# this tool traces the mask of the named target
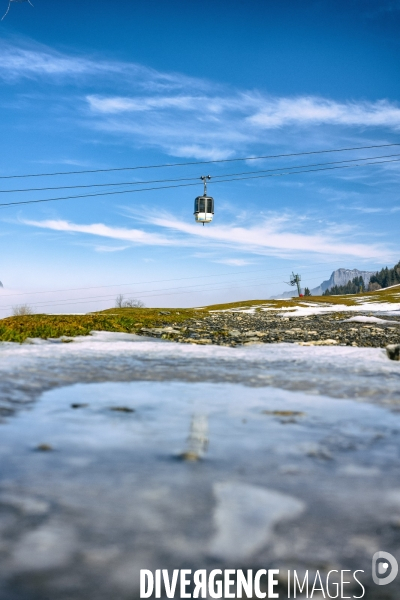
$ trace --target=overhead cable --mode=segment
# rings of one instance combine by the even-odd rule
[[[202,284],[198,284],[198,286],[184,286],[181,288],[167,288],[167,294],[162,290],[150,290],[137,293],[137,297],[140,298],[175,295],[191,293],[208,292],[226,289],[226,283],[224,287],[211,288],[206,289],[202,286],[200,290],[194,289],[187,290],[187,287],[197,287]],[[93,297],[82,299],[71,299],[71,301],[62,301],[64,300],[47,302],[33,303],[32,306],[38,306],[39,308],[43,308],[47,306],[65,306],[96,301],[97,298],[102,298],[104,302],[104,296],[99,297]],[[267,285],[285,283],[282,281],[264,281],[263,283],[257,284],[251,284],[252,287],[266,286]],[[235,285],[238,281],[236,280],[230,284],[233,284],[235,288],[248,287],[248,282],[244,285]],[[0,310],[6,310],[12,308],[12,306],[1,307]],[[318,276],[313,278],[309,278],[308,281],[312,281],[320,278]],[[219,285],[218,281],[208,285]],[[179,289],[179,291],[170,292],[171,289]],[[257,279],[249,281],[257,281]],[[153,293],[151,292],[161,292],[159,293]]]
[[[0,189],[0,193],[19,193],[41,191],[47,191],[69,189],[77,189],[99,187],[128,186],[135,185],[145,185],[157,183],[168,183],[186,181],[198,181],[200,177],[177,178],[172,179],[150,180],[139,181],[117,182],[80,185],[33,188],[11,189]],[[362,161],[375,160],[386,158],[399,157],[400,153],[353,159],[345,159],[340,161],[336,161],[321,163],[314,163],[302,165],[296,165],[285,167],[279,167],[272,169],[265,169],[254,171],[248,171],[236,173],[228,173],[217,175],[210,176],[214,180],[226,177],[234,177],[242,175],[246,175],[282,171],[307,168],[312,167],[326,166],[347,163]]]
[[[234,273],[231,272],[202,275],[197,274],[194,276],[188,277],[172,278],[160,280],[142,281],[137,281],[133,283],[112,284],[77,288],[68,288],[48,290],[32,292],[27,292],[12,294],[1,294],[0,298],[31,295],[65,292],[76,291],[82,291],[94,289],[114,288],[128,286],[148,284],[159,283],[197,279],[207,279],[211,277],[230,276]],[[297,270],[315,269],[315,265],[324,265],[328,266],[337,262],[331,263],[324,261],[319,262],[315,262],[308,266],[304,266],[299,265],[294,268]],[[241,270],[241,274],[261,272],[282,271],[283,267],[275,267],[277,268],[264,269]],[[366,257],[367,260],[375,260],[375,257]],[[316,272],[326,272],[324,270]]]
[[[319,150],[303,152],[269,155],[243,157],[228,159],[221,159],[205,161],[197,161],[174,163],[170,163],[151,165],[146,165],[130,167],[124,167],[114,168],[71,171],[31,174],[21,174],[0,176],[0,179],[10,179],[36,177],[43,177],[69,175],[75,175],[91,173],[99,173],[123,171],[146,169],[177,167],[196,165],[214,164],[223,163],[269,159],[298,156],[350,151],[387,147],[400,146],[400,143],[392,143],[388,144],[381,144],[344,148]]]
[[[0,207],[8,207],[10,206],[43,203],[66,200],[124,194],[175,188],[198,186],[198,182],[190,183],[170,185],[136,189],[132,189],[117,191],[113,191],[90,194],[85,194],[52,198],[32,200],[19,201],[8,203],[0,203]],[[219,179],[213,183],[219,183],[255,179],[275,177],[313,172],[317,172],[341,169],[368,166],[379,164],[399,162],[400,159],[390,159],[392,160],[376,161],[369,163],[334,166],[313,169],[309,169],[287,172],[280,172],[261,175],[257,175],[224,179]]]

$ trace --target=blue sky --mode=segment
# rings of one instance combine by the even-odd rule
[[[0,176],[139,166],[302,152],[400,142],[400,1],[390,0],[196,1],[67,1],[34,0],[33,5],[14,2],[0,26]],[[213,184],[208,188],[216,200],[215,222],[204,228],[193,223],[193,198],[203,190],[198,186],[0,208],[0,243],[1,317],[10,313],[13,305],[28,302],[38,311],[77,312],[112,307],[117,292],[142,299],[148,306],[189,306],[251,298],[266,298],[284,290],[292,269],[301,272],[304,284],[312,289],[339,267],[374,269],[399,261],[400,161],[373,166]],[[343,160],[400,154],[400,146],[345,153],[131,171],[0,180],[0,190],[106,184],[219,175]],[[1,202],[79,194],[82,190],[47,190],[1,193]],[[123,185],[102,190],[127,190]]]

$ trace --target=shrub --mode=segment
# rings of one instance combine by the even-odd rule
[[[137,299],[129,299],[123,302],[123,308],[141,308],[145,307],[145,304],[141,301]]]
[[[116,299],[116,300],[115,304],[116,308],[141,308],[146,307],[144,303],[137,299],[129,299],[125,300],[123,295],[119,294]]]
[[[33,310],[31,308],[28,304],[23,304],[21,305],[17,305],[12,307],[13,315],[16,316],[22,316],[31,315],[33,314]]]

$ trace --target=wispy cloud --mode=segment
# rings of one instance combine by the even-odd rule
[[[130,87],[156,93],[190,87],[194,89],[202,89],[210,85],[203,80],[191,78],[185,75],[158,71],[137,63],[107,60],[99,56],[93,56],[63,53],[49,47],[27,40],[20,40],[16,42],[4,40],[0,42],[0,77],[6,80],[14,82],[22,78],[53,80],[58,83],[62,78],[68,78],[81,83],[90,77],[90,85],[96,79],[103,84],[110,80],[124,84],[128,82]]]
[[[255,147],[277,142],[281,145],[286,138],[292,146],[301,146],[304,132],[316,132],[325,141],[328,130],[332,144],[333,132],[339,133],[343,144],[344,133],[353,135],[369,129],[383,128],[387,133],[400,131],[400,104],[384,99],[373,102],[352,100],[339,102],[331,98],[312,96],[275,97],[258,90],[238,90],[200,78],[192,78],[179,73],[157,71],[136,63],[105,60],[98,56],[68,55],[40,45],[14,44],[3,42],[0,46],[0,77],[14,85],[21,80],[31,79],[62,84],[67,79],[76,85],[76,92],[65,96],[61,93],[55,100],[58,112],[64,105],[67,118],[74,118],[80,125],[113,137],[123,144],[155,147],[170,155],[200,159],[221,159],[253,152]],[[52,102],[47,93],[46,102]],[[266,141],[265,131],[270,134]]]
[[[306,125],[311,124],[327,124],[347,126],[359,126],[370,127],[383,126],[392,129],[400,130],[400,106],[385,100],[374,102],[355,102],[339,103],[332,100],[316,97],[297,97],[293,98],[279,98],[265,101],[259,111],[248,119],[252,123],[268,129],[294,124]]]
[[[289,98],[275,98],[257,93],[237,93],[229,97],[188,95],[151,97],[147,96],[128,97],[87,95],[87,100],[92,111],[104,114],[111,114],[144,111],[157,111],[167,109],[196,112],[213,118],[234,111],[242,115],[245,125],[253,127],[267,129],[274,129],[290,125],[298,125],[321,124],[370,127],[383,126],[400,129],[400,106],[385,100],[374,102],[353,102],[341,103],[325,98],[310,96],[301,96]]]
[[[84,57],[74,56],[70,56],[51,50],[43,50],[23,48],[2,42],[0,56],[0,76],[9,79],[15,79],[23,77],[38,77],[61,76],[59,75],[74,77],[81,75],[104,73],[111,69],[111,63],[99,63]]]
[[[248,226],[226,225],[215,225],[204,230],[186,222],[179,221],[171,216],[165,215],[149,217],[149,222],[153,225],[188,235],[193,238],[207,240],[207,244],[212,242],[234,248],[240,248],[250,253],[280,256],[294,256],[299,252],[306,254],[311,254],[351,256],[361,258],[386,258],[390,253],[387,248],[377,245],[371,244],[353,243],[339,233],[340,229],[337,225],[317,234],[310,234],[293,231],[291,220],[284,218],[266,218],[260,222]]]
[[[97,223],[86,225],[82,225],[63,220],[49,220],[39,221],[23,220],[22,223],[35,227],[56,231],[68,233],[78,233],[91,235],[113,239],[129,241],[134,244],[160,246],[177,245],[177,241],[158,234],[149,233],[139,229],[129,229],[106,225],[101,223]]]
[[[95,247],[95,251],[97,252],[101,252],[106,253],[123,251],[129,248],[131,246],[112,246],[96,245]]]
[[[351,241],[354,232],[348,228],[343,230],[335,224],[327,225],[321,233],[311,234],[292,229],[290,218],[281,217],[276,218],[272,216],[247,225],[233,223],[229,225],[216,225],[206,228],[178,220],[170,214],[146,216],[148,225],[158,228],[159,233],[146,232],[142,229],[131,229],[109,226],[101,223],[81,225],[62,220],[22,221],[24,224],[54,231],[76,233],[128,241],[134,244],[158,246],[175,246],[221,248],[244,252],[250,255],[266,255],[282,257],[298,257],[300,252],[302,255],[345,256],[363,259],[372,258],[386,260],[393,254],[389,248],[382,245],[369,243],[355,243]],[[244,259],[229,258],[218,262],[239,266],[249,263]]]
[[[299,130],[317,126],[349,128],[383,127],[390,131],[400,131],[400,106],[385,100],[373,103],[363,102],[339,103],[328,99],[315,97],[273,98],[257,93],[226,92],[225,96],[189,94],[189,89],[186,94],[154,96],[133,95],[129,97],[88,95],[86,99],[90,113],[94,118],[96,127],[121,135],[139,137],[142,142],[161,147],[169,153],[179,156],[193,156],[197,158],[215,158],[219,149],[218,157],[231,157],[237,148],[247,147],[261,142],[266,130],[276,131],[295,128]]]
[[[225,264],[231,266],[237,266],[239,267],[248,265],[253,263],[251,261],[244,259],[233,258],[229,259],[230,258],[226,259],[214,260],[213,262],[221,264]]]

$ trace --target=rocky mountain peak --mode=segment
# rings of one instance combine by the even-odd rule
[[[333,271],[329,279],[324,281],[317,287],[310,290],[312,295],[316,296],[321,295],[328,289],[336,285],[344,285],[356,277],[363,277],[365,286],[368,286],[370,279],[377,271],[363,271],[356,269],[339,268]],[[273,296],[276,298],[289,298],[297,295],[296,291],[293,289],[278,296]],[[307,285],[306,279],[303,285]]]

